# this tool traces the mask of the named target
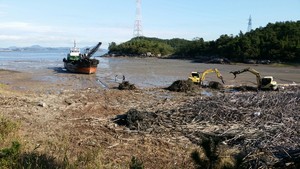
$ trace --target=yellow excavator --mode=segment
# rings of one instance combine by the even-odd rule
[[[220,80],[221,78],[221,80],[224,85],[224,81],[222,76],[218,69],[214,68],[213,69],[209,69],[205,70],[202,74],[198,72],[191,72],[190,76],[187,78],[190,80],[194,83],[198,84],[203,85],[203,83],[207,74],[210,73],[214,73],[212,72],[216,73],[217,76]]]
[[[279,89],[276,81],[274,81],[272,76],[266,76],[262,78],[261,77],[259,72],[254,69],[253,69],[249,67],[250,68],[246,68],[242,70],[229,72],[231,73],[235,76],[233,77],[236,78],[236,75],[239,74],[246,72],[249,72],[255,75],[257,80],[257,88],[260,90],[277,90]]]

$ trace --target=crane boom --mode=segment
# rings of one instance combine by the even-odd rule
[[[96,52],[102,43],[103,42],[98,42],[98,44],[90,50],[88,51],[90,52],[86,53],[86,57],[89,58]]]

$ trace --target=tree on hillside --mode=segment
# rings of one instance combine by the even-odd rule
[[[168,44],[162,40],[155,38],[151,38],[142,37],[138,38],[134,38],[127,42],[123,43],[119,45],[115,45],[115,43],[111,43],[109,47],[109,53],[116,53],[118,54],[131,56],[144,55],[148,53],[154,54],[155,56],[162,55],[162,56],[169,55],[173,53],[173,48]]]
[[[143,55],[149,52],[157,56],[160,55],[167,56],[172,55],[181,58],[185,58],[214,57],[225,57],[234,61],[244,61],[248,59],[259,60],[267,59],[277,61],[300,62],[300,21],[293,22],[291,21],[285,22],[270,23],[265,27],[261,27],[246,33],[241,32],[236,36],[224,34],[214,41],[206,41],[202,38],[194,38],[192,41],[188,40],[176,38],[167,40],[156,38],[142,37],[134,38],[129,41],[117,45],[113,41],[109,46],[109,53],[114,53],[124,55]]]

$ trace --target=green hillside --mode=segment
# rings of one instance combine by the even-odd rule
[[[173,57],[187,59],[200,58],[216,58],[214,57],[225,58],[238,62],[251,59],[256,60],[266,60],[286,62],[300,62],[300,21],[293,22],[293,21],[270,23],[264,27],[261,27],[246,33],[241,32],[236,36],[224,34],[214,41],[206,41],[202,38],[196,38],[192,40],[179,39],[177,38],[168,40],[156,38],[142,37],[134,38],[124,43],[118,45],[113,42],[109,45],[109,54],[132,56],[143,56],[166,57]]]

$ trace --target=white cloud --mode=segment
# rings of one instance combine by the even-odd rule
[[[114,41],[114,42],[118,43],[126,41],[132,38],[132,29],[127,27],[118,27],[118,28],[111,26],[110,28],[109,26],[95,27],[86,25],[79,27],[69,26],[57,26],[41,25],[32,23],[22,22],[2,22],[0,25],[0,41],[0,47],[6,47],[12,45],[10,44],[16,45],[29,46],[34,44],[38,44],[44,46],[68,46],[72,43],[74,39],[78,41],[78,44],[82,46],[91,45],[96,42],[100,41],[103,43],[102,47],[106,48],[110,42]],[[2,45],[1,43],[6,43]]]
[[[66,39],[64,37],[62,31],[58,31],[56,30],[60,30],[53,27],[45,25],[40,25],[23,22],[4,22],[0,23],[0,38],[1,42],[0,47],[6,47],[12,45],[29,46],[35,44],[50,44],[53,46],[58,42]],[[54,42],[52,41],[56,41],[56,43]]]
[[[18,40],[22,39],[22,36],[10,35],[0,35],[0,40],[6,41],[7,40]]]
[[[52,32],[54,30],[53,27],[49,26],[41,25],[36,25],[31,23],[23,22],[3,22],[1,23],[0,24],[0,30],[18,31],[25,32],[32,32],[43,33]]]
[[[28,46],[36,44],[43,46],[55,47],[62,46],[69,46],[72,44],[73,40],[77,41],[79,46],[89,46],[99,41],[103,42],[101,48],[107,48],[109,43],[114,42],[118,44],[130,40],[133,36],[133,28],[130,26],[126,26],[102,25],[101,26],[95,25],[82,25],[77,27],[71,26],[60,26],[44,25],[32,23],[24,22],[2,22],[0,25],[0,40],[3,42],[0,42],[0,47],[6,47],[12,45],[12,44],[17,46],[21,45],[24,46]],[[186,31],[175,29],[154,29],[150,30],[144,29],[144,36],[151,37],[157,37],[166,39],[175,38],[173,37],[181,38],[192,39],[200,35],[194,33],[197,31]]]

